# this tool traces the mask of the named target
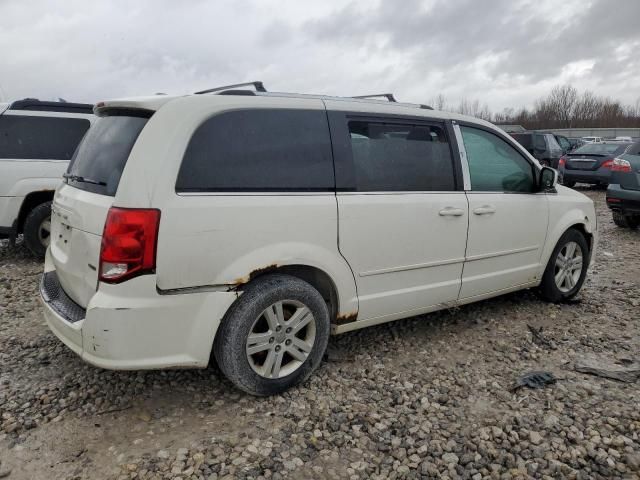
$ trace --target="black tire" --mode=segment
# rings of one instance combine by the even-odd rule
[[[44,235],[43,227],[45,222],[51,218],[51,206],[52,202],[45,202],[34,207],[27,215],[23,228],[23,233],[25,245],[32,254],[39,258],[44,258],[48,244],[45,240],[51,237]]]
[[[325,352],[330,332],[330,320],[326,303],[318,291],[305,281],[292,276],[281,274],[270,274],[259,278],[247,285],[239,299],[231,306],[224,318],[216,334],[213,347],[214,356],[220,369],[233,384],[242,390],[253,395],[262,396],[278,394],[306,380],[319,365]],[[307,307],[315,318],[315,337],[312,348],[304,362],[288,375],[280,378],[267,378],[254,371],[247,358],[246,343],[255,321],[267,308],[275,303],[284,300],[297,301]]]
[[[541,295],[544,300],[555,303],[565,301],[574,297],[580,290],[584,282],[590,260],[590,254],[588,242],[582,233],[575,229],[568,229],[562,236],[555,247],[546,267],[539,290]],[[567,291],[562,291],[558,286],[555,279],[556,273],[556,262],[559,252],[570,242],[575,242],[580,248],[582,252],[582,265],[579,278],[574,287]]]
[[[576,182],[574,181],[563,181],[563,185],[569,188],[574,188],[576,184]]]
[[[614,223],[619,227],[624,228],[629,228],[634,229],[638,227],[640,223],[640,217],[638,216],[624,215],[620,212],[614,211],[613,210],[612,215]]]

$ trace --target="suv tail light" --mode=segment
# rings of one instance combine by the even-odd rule
[[[565,156],[561,156],[558,163],[558,168],[563,167],[565,167],[566,162],[566,158]]]
[[[612,163],[611,170],[617,172],[631,172],[632,170],[630,162],[626,160],[618,158],[614,158]]]
[[[160,214],[160,210],[154,209],[130,209],[111,207],[108,212],[101,243],[99,274],[99,280],[108,283],[120,283],[133,277],[147,273],[154,273],[156,265],[156,253]]]

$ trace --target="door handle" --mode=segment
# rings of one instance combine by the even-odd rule
[[[439,211],[439,215],[442,216],[461,216],[465,213],[463,209],[451,207],[447,207]]]
[[[496,212],[496,210],[495,206],[489,205],[484,205],[482,206],[477,208],[473,210],[473,213],[477,215],[485,215],[492,214]]]

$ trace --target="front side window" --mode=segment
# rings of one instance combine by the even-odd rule
[[[381,122],[349,121],[350,141],[356,179],[356,190],[362,191],[455,191],[455,180],[450,147],[444,130],[441,126],[413,124],[386,124]]]
[[[513,147],[498,136],[486,131],[471,127],[462,126],[461,131],[467,156],[472,190],[476,191],[521,192],[533,192],[535,184],[532,165]]]
[[[332,191],[335,187],[330,137],[326,113],[320,110],[248,109],[222,113],[208,119],[196,129],[185,152],[176,183],[176,192],[305,191]]]
[[[40,116],[14,115],[0,115],[0,158],[9,159],[44,160],[70,160],[80,141],[90,126],[89,120],[78,118],[68,118]]]

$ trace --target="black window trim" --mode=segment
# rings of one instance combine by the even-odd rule
[[[549,192],[543,192],[539,191],[539,175],[540,171],[537,167],[535,163],[522,152],[523,146],[519,144],[516,140],[512,138],[505,132],[495,130],[483,125],[466,121],[456,121],[456,124],[462,127],[468,127],[478,129],[494,135],[505,141],[525,160],[529,163],[532,169],[534,184],[534,191],[530,192],[506,191],[491,191],[473,190],[471,180],[471,178],[469,178],[471,189],[466,192],[469,193],[488,193],[497,194],[501,193],[506,194],[516,194],[535,195]]]
[[[310,108],[299,108],[268,106],[252,106],[250,107],[232,108],[214,112],[210,115],[204,118],[192,131],[182,156],[174,184],[174,193],[178,196],[232,196],[238,194],[248,196],[274,196],[280,194],[284,194],[294,196],[335,194],[336,188],[336,181],[335,160],[332,145],[332,135],[329,120],[326,116],[326,109]],[[327,123],[327,133],[328,131],[333,177],[333,187],[316,187],[304,189],[298,187],[286,188],[273,188],[265,187],[261,188],[247,187],[219,188],[178,188],[177,183],[180,170],[188,147],[198,129],[205,123],[213,118],[230,112],[245,111],[254,111],[257,110],[316,111],[320,113],[324,112]]]
[[[336,182],[336,192],[352,193],[361,195],[384,194],[392,195],[417,193],[424,194],[438,194],[464,191],[463,187],[462,168],[460,161],[460,157],[451,120],[447,119],[422,116],[404,115],[367,112],[332,110],[327,110],[329,121],[334,161]],[[451,156],[452,168],[454,176],[454,190],[440,191],[423,190],[413,191],[358,191],[356,184],[355,169],[351,147],[351,140],[349,132],[349,121],[358,121],[396,125],[415,125],[434,126],[442,128],[448,143]]]

